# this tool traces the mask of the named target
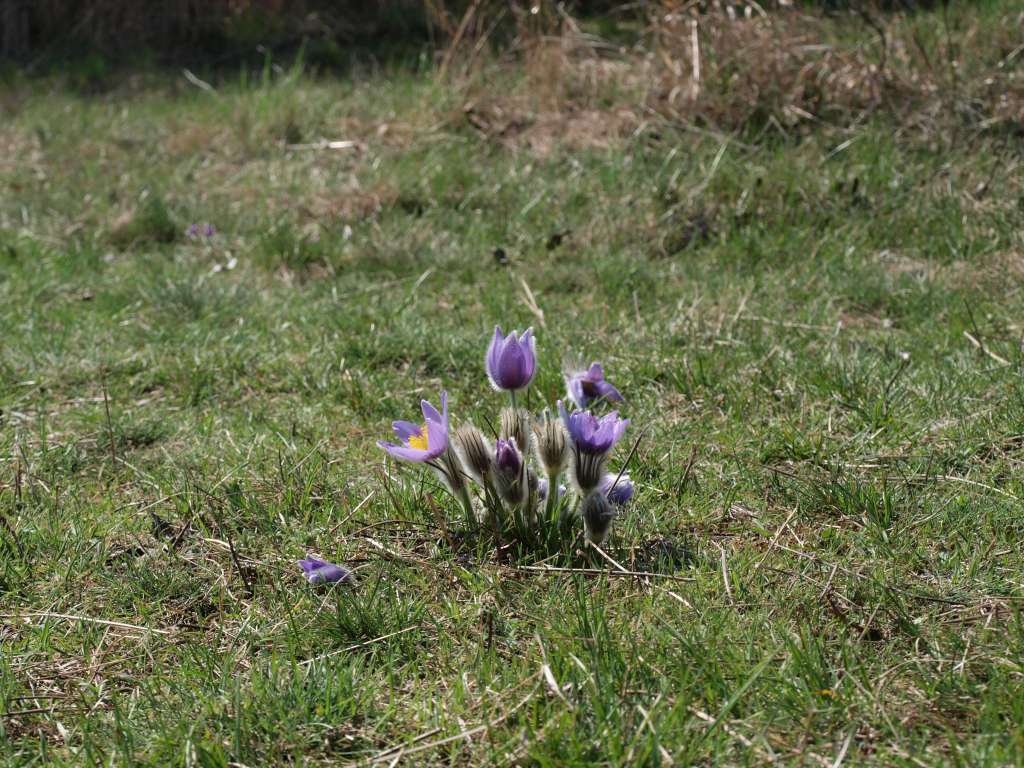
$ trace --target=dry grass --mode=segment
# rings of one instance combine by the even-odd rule
[[[571,147],[600,147],[654,120],[754,135],[774,128],[784,134],[817,126],[857,127],[876,114],[888,115],[901,126],[933,137],[952,127],[1019,132],[1024,124],[1024,78],[1019,70],[1022,13],[1009,13],[995,23],[976,14],[919,16],[870,10],[868,6],[836,16],[787,5],[765,10],[761,5],[665,0],[648,8],[647,24],[631,47],[615,46],[587,31],[584,23],[543,2],[540,13],[517,16],[515,41],[506,51],[524,77],[513,88],[495,87],[503,73],[478,54],[488,42],[471,36],[489,32],[478,9],[469,11],[442,58],[441,77],[464,91],[469,124],[503,144],[523,146],[543,156],[549,151],[550,137],[564,137]]]

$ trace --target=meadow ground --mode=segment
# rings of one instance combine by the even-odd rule
[[[535,97],[551,69],[500,60],[441,78],[433,66],[360,69],[345,77],[312,77],[296,68],[199,87],[176,75],[128,81],[101,95],[37,79],[5,85],[0,140],[0,756],[5,764],[269,765],[273,764],[648,765],[1004,765],[1024,762],[1023,351],[1024,214],[1019,123],[966,95],[966,74],[946,73],[964,88],[903,115],[897,102],[830,121],[762,113],[760,127],[718,128],[653,107],[626,76],[582,94],[573,87],[626,58],[604,53],[576,80]],[[502,400],[485,385],[483,354],[494,325],[536,328],[541,366],[532,396],[553,403],[561,394],[562,351],[601,361],[629,400],[623,411],[646,433],[629,468],[639,491],[615,527],[608,551],[627,569],[662,574],[646,578],[530,570],[530,557],[499,564],[485,548],[460,547],[457,516],[433,481],[387,462],[374,442],[446,387],[456,422],[492,412]],[[1020,31],[1020,12],[1010,2],[955,6],[902,20],[949,44],[973,29]],[[311,589],[294,563],[309,551],[356,568],[357,589]],[[995,74],[1015,71],[1024,57],[1012,47],[979,52]],[[189,239],[186,226],[210,222],[217,233]],[[343,150],[322,146],[321,139],[355,141]]]

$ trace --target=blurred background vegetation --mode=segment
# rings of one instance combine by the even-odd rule
[[[464,119],[483,133],[500,133],[532,114],[570,111],[608,115],[612,104],[628,104],[634,115],[620,130],[629,131],[648,114],[677,123],[758,136],[769,129],[782,133],[823,125],[856,126],[872,115],[889,115],[900,125],[930,133],[959,129],[1020,133],[1024,124],[1024,85],[1020,76],[1024,13],[1007,14],[1007,5],[996,0],[734,0],[580,0],[561,2],[550,0],[170,0],[150,3],[125,0],[0,0],[0,77],[10,84],[40,74],[87,93],[108,91],[155,70],[188,68],[187,79],[200,87],[298,65],[309,75],[395,65],[437,75],[448,93],[466,104]],[[510,64],[526,76],[516,105],[494,91],[495,73]]]

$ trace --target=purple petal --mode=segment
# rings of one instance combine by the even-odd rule
[[[493,384],[497,387],[496,374],[504,346],[504,338],[499,325],[495,327],[494,336],[489,346],[488,352],[485,360],[487,373]]]
[[[384,449],[388,454],[397,459],[413,462],[425,462],[436,456],[431,456],[429,451],[422,450],[405,446],[396,445],[382,441],[378,441],[378,446]]]
[[[421,409],[424,419],[429,423],[441,423],[441,415],[427,400],[421,400]]]
[[[575,375],[567,380],[567,394],[579,408],[585,408],[589,401],[584,392],[582,377]]]
[[[633,496],[634,490],[634,486],[627,473],[623,473],[621,477],[615,474],[607,474],[601,484],[601,492],[605,494],[610,502],[619,506],[625,506]]]
[[[546,501],[549,487],[549,481],[545,478],[540,478],[538,481],[538,496],[541,501]],[[565,484],[559,484],[557,490],[557,498],[561,499],[567,491]]]
[[[304,575],[310,584],[348,582],[352,581],[352,573],[342,566],[314,558],[308,557],[304,560],[299,560],[298,564],[304,570]]]
[[[422,435],[422,431],[421,427],[411,422],[405,421],[395,421],[392,426],[395,433],[400,440],[405,441],[414,436],[418,437]]]
[[[525,352],[516,339],[510,337],[501,356],[495,377],[500,385],[506,389],[521,389],[527,382],[527,361]]]
[[[521,338],[521,345],[526,358],[526,382],[525,386],[528,386],[534,377],[536,370],[536,343],[533,334],[532,328],[528,328]]]
[[[587,372],[587,376],[591,381],[596,382],[603,380],[604,376],[603,373],[603,369],[600,363],[593,362]]]
[[[442,409],[442,413],[438,414],[431,406],[434,418],[430,418],[430,427],[428,431],[428,452],[431,459],[437,457],[447,449],[449,441],[448,437],[449,429],[449,423],[447,397],[447,393],[443,390],[440,397]],[[429,404],[424,403],[424,414]]]
[[[599,397],[603,398],[608,401],[624,401],[624,399],[616,387],[604,380],[593,382]]]
[[[303,569],[304,572],[308,573],[327,564],[326,561],[321,560],[307,556],[307,558],[302,560],[297,561],[299,566]]]
[[[521,458],[514,439],[505,440],[499,439],[496,444],[495,464],[499,469],[513,473],[518,473],[521,467]]]
[[[572,431],[570,421],[570,417],[562,400],[558,399],[556,403],[559,414],[563,424],[570,433],[570,437],[572,435]]]

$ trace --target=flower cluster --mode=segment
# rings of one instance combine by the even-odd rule
[[[470,422],[450,430],[447,393],[440,393],[440,412],[425,400],[421,405],[423,425],[397,420],[392,425],[399,442],[378,442],[393,459],[429,466],[462,507],[468,522],[493,536],[498,547],[510,540],[523,544],[558,543],[574,530],[574,521],[582,520],[585,538],[599,545],[607,539],[613,517],[632,499],[633,485],[626,473],[608,471],[608,458],[630,424],[615,411],[597,415],[593,411],[604,404],[624,400],[618,390],[604,378],[602,366],[596,362],[584,369],[568,368],[564,374],[568,399],[556,402],[557,417],[547,408],[538,417],[520,406],[517,396],[528,390],[537,372],[536,344],[532,329],[506,334],[497,326],[485,358],[485,371],[492,387],[509,394],[510,406],[502,410],[491,438]],[[560,480],[567,474],[571,491]]]

